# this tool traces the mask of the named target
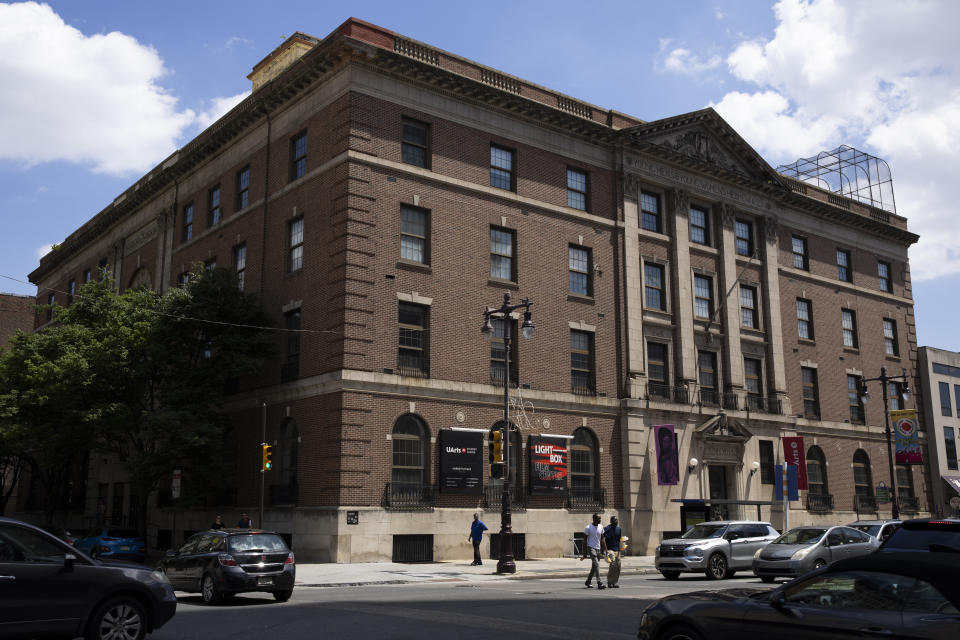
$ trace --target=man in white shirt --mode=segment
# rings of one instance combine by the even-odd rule
[[[592,517],[592,523],[585,528],[584,552],[581,558],[581,561],[589,556],[591,560],[591,570],[587,577],[585,584],[587,588],[592,588],[591,581],[595,575],[597,584],[598,589],[605,589],[600,577],[599,561],[605,552],[606,546],[603,534],[604,528],[601,524],[601,517],[598,513],[594,513]]]

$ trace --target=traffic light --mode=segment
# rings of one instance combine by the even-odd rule
[[[504,463],[503,438],[503,432],[501,429],[497,429],[492,433],[493,443],[492,442],[493,450],[493,463]]]
[[[262,451],[262,471],[268,471],[272,470],[272,446],[268,444],[264,443],[261,445]]]

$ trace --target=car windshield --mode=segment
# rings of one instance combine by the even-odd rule
[[[826,528],[798,528],[789,531],[774,540],[773,544],[786,544],[790,545],[805,544],[817,544],[827,530]]]
[[[876,537],[880,531],[881,525],[875,524],[853,524],[852,527],[862,532],[870,535]]]
[[[721,537],[727,526],[726,524],[697,524],[682,535],[681,539],[698,539],[717,538]]]
[[[281,537],[275,534],[252,534],[248,535],[231,536],[229,543],[231,552],[264,552],[287,551],[287,546]]]
[[[138,533],[135,529],[129,529],[120,528],[116,529],[109,529],[105,532],[107,537],[122,538],[136,538],[140,537]]]
[[[913,526],[902,525],[890,536],[882,547],[884,551],[955,551],[960,553],[960,526],[928,524],[920,528]]]

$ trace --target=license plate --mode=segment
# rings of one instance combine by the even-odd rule
[[[129,551],[129,546],[120,546],[119,549],[121,551]]]
[[[273,583],[273,578],[271,577],[264,577],[260,576],[262,577],[258,577],[258,585],[272,585]]]

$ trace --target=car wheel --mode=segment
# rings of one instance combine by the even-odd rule
[[[702,640],[702,636],[697,632],[688,626],[684,625],[678,625],[668,628],[665,632],[658,636],[658,640]]]
[[[213,576],[209,573],[204,575],[201,581],[201,593],[202,599],[205,604],[211,605],[219,603],[222,599],[222,594],[217,590]]]
[[[728,574],[728,566],[726,558],[720,553],[714,553],[709,559],[706,575],[709,579],[714,580],[724,579]]]
[[[666,580],[678,580],[680,573],[680,571],[672,570],[665,570],[661,572],[663,576]]]
[[[143,640],[147,631],[147,620],[144,608],[135,598],[121,596],[108,600],[99,606],[91,617],[87,627],[85,640]]]
[[[775,582],[776,577],[774,576],[762,576],[760,577],[763,583],[765,583],[770,584]]]
[[[276,601],[281,602],[285,602],[291,598],[293,590],[291,588],[290,590],[276,591],[273,592],[273,595]]]
[[[823,567],[827,564],[823,559],[817,559],[814,564],[813,567],[815,569],[819,569]]]

